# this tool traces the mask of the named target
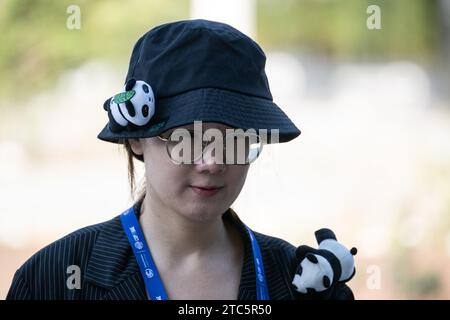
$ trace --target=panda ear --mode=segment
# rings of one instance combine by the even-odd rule
[[[305,258],[306,254],[311,252],[315,252],[315,249],[311,247],[304,245],[302,245],[297,248],[295,252],[297,259],[302,260]]]
[[[103,107],[105,111],[108,111],[110,106],[110,102],[112,98],[107,99],[104,103],[103,106]]]
[[[133,79],[129,79],[126,84],[125,89],[127,91],[131,90],[134,86],[136,84],[136,80],[132,78]]]

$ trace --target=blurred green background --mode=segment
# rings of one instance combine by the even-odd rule
[[[0,93],[5,99],[22,95],[15,90],[17,83],[27,83],[27,90],[38,91],[50,86],[61,72],[67,69],[75,68],[90,59],[101,58],[123,63],[127,61],[129,52],[136,39],[152,26],[169,21],[188,18],[190,0],[174,0],[170,1],[156,0],[149,1],[129,0],[125,5],[122,1],[100,0],[95,1],[81,0],[1,0],[0,5],[0,27],[2,39],[0,49]],[[369,59],[412,58],[431,63],[441,49],[440,34],[443,30],[437,0],[302,0],[284,0],[277,2],[273,0],[257,0],[256,5],[256,16],[258,40],[264,48],[291,49],[303,47],[323,53],[334,59]],[[367,15],[362,14],[370,4],[377,4],[382,12],[382,29],[372,32],[365,27]],[[66,8],[70,5],[79,5],[82,11],[82,28],[76,32],[60,27],[66,25]]]

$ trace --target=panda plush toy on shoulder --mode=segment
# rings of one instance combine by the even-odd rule
[[[150,85],[144,81],[133,79],[127,81],[124,87],[124,91],[106,100],[103,106],[104,110],[108,112],[109,122],[109,127],[112,132],[120,132],[126,129],[131,131],[137,128],[148,124],[155,112],[155,100],[153,91]]]
[[[348,249],[337,241],[335,234],[329,229],[324,228],[315,232],[316,239],[319,245],[319,250],[305,245],[300,246],[296,249],[296,253],[299,263],[292,283],[300,296],[315,299],[323,299],[328,297],[332,289],[339,283],[344,283],[350,280],[355,274],[354,256],[357,252],[356,248]]]

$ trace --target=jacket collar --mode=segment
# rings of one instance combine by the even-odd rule
[[[134,256],[125,233],[122,228],[120,216],[117,216],[103,224],[92,250],[91,256],[88,262],[85,276],[85,280],[98,286],[108,289],[112,289],[139,271],[139,267]],[[114,253],[113,257],[110,253]]]
[[[91,256],[89,260],[85,274],[85,280],[93,284],[104,288],[111,291],[107,294],[105,298],[112,297],[130,297],[130,293],[136,298],[147,299],[144,283],[140,274],[140,270],[120,221],[120,215],[104,223],[104,224],[93,247]],[[256,276],[255,272],[250,238],[248,234],[245,226],[233,209],[229,208],[223,215],[222,218],[231,221],[239,230],[244,240],[244,259],[241,274],[238,299],[256,299]],[[141,201],[134,204],[134,209],[137,215],[140,216],[140,207],[142,202]],[[114,252],[114,258],[111,257],[111,252]],[[260,250],[264,251],[263,246]]]

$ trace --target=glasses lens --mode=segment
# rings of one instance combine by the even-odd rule
[[[253,133],[243,133],[235,132],[227,135],[225,147],[226,147],[225,152],[226,156],[225,163],[230,164],[244,165],[251,163],[257,159],[262,150],[263,145],[258,135]]]
[[[182,128],[177,128],[171,132],[168,136],[166,143],[166,148],[169,156],[174,163],[181,164],[191,164],[202,156],[202,138],[201,134],[197,134],[194,130],[190,130]]]

